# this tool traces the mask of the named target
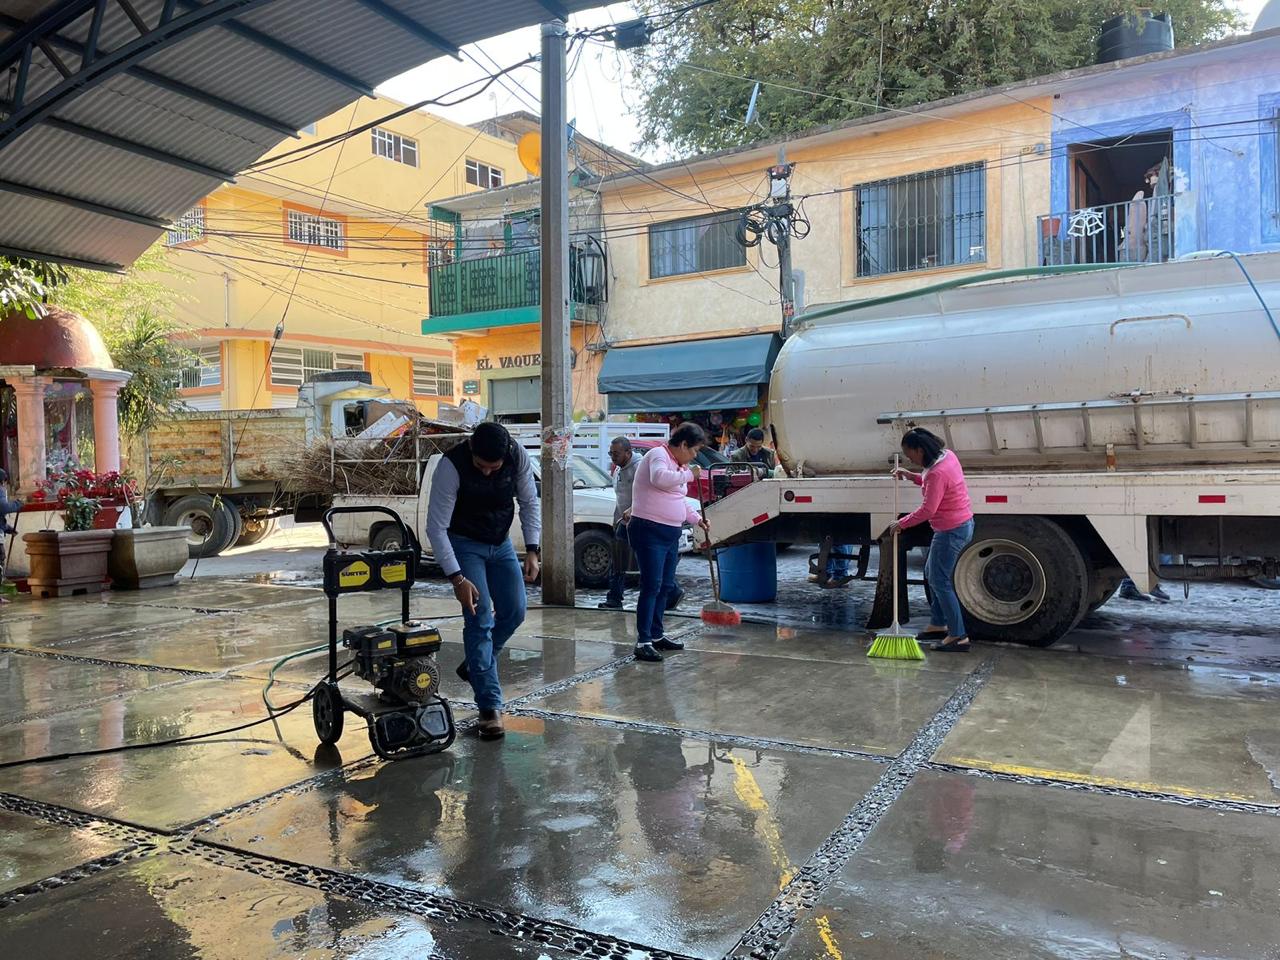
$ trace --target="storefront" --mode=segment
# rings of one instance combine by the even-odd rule
[[[537,325],[490,328],[481,335],[459,337],[456,342],[456,371],[459,401],[470,399],[487,409],[489,417],[505,423],[537,423],[541,413],[541,334]],[[595,374],[599,368],[599,355],[588,347],[599,336],[595,324],[574,323],[571,335],[572,403],[575,420],[601,419],[604,404],[595,388]]]
[[[700,424],[719,446],[741,445],[745,431],[763,422],[769,375],[782,343],[777,334],[755,334],[746,336],[613,348],[606,353],[598,379],[598,391],[606,397],[609,416],[630,415],[640,422],[666,422],[673,425],[686,420]]]

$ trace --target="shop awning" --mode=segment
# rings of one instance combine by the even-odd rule
[[[772,366],[781,347],[781,338],[775,334],[755,335],[612,349],[606,353],[598,380],[599,393],[608,395],[609,413],[668,412],[721,409],[757,405],[760,387],[767,384]]]

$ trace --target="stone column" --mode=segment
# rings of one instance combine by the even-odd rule
[[[123,382],[110,380],[90,379],[89,386],[93,396],[95,470],[99,473],[118,472],[121,467],[117,397]]]
[[[49,377],[32,376],[11,379],[9,383],[15,391],[18,429],[18,474],[13,488],[19,496],[24,498],[30,495],[47,476],[46,426],[44,405],[45,389],[52,382]]]

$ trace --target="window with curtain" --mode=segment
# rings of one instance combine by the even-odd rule
[[[649,246],[650,278],[654,279],[679,275],[708,272],[746,265],[746,249],[737,237],[737,228],[741,214],[737,211],[730,211],[656,224],[649,226]]]
[[[166,233],[164,242],[166,246],[177,246],[202,240],[205,235],[205,205],[201,204],[194,207],[180,217]]]
[[[856,260],[858,277],[868,277],[986,261],[985,224],[985,163],[979,162],[854,186]]]
[[[345,224],[340,220],[289,209],[287,213],[287,239],[295,243],[323,247],[335,250],[345,250]]]

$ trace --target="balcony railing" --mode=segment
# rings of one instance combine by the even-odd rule
[[[444,316],[535,307],[540,304],[541,249],[534,248],[520,251],[432,266],[429,271],[429,303],[431,316]],[[598,304],[606,299],[604,257],[603,246],[592,241],[588,243],[575,243],[570,250],[570,289],[572,302],[580,304]]]
[[[1162,195],[1118,203],[1100,205],[1039,217],[1040,265],[1085,263],[1158,263],[1174,257],[1174,195]]]

